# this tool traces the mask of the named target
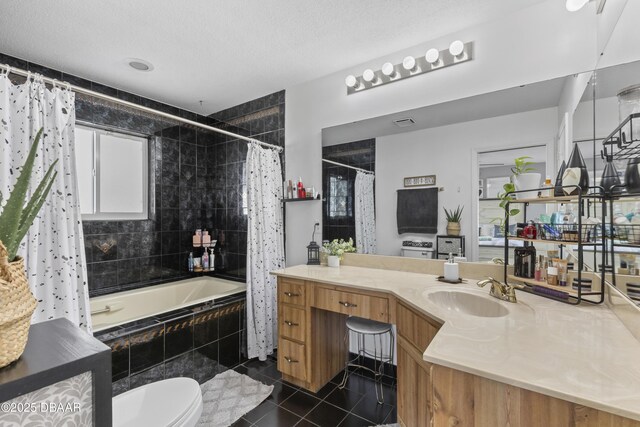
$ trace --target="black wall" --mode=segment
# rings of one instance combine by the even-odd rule
[[[323,162],[322,169],[323,189],[322,193],[324,197],[323,206],[323,240],[346,239],[353,238],[356,243],[354,208],[354,193],[356,170]],[[322,158],[348,165],[375,172],[375,138],[354,142],[324,147],[322,149]],[[346,192],[335,192],[330,189],[329,182],[332,176],[346,180]],[[330,205],[334,203],[346,203],[346,216],[330,216]]]
[[[114,130],[134,131],[150,136],[150,215],[147,221],[83,221],[89,288],[91,297],[189,277],[186,267],[187,254],[191,249],[191,238],[196,228],[206,228],[215,236],[225,234],[224,267],[217,272],[226,277],[239,280],[245,280],[247,217],[242,208],[242,173],[247,145],[244,141],[233,139],[195,127],[187,126],[149,114],[83,96],[76,95],[76,121],[109,127]],[[224,129],[246,136],[250,135],[266,142],[284,146],[284,90],[223,111],[207,117],[9,56],[0,53],[0,63],[4,63],[145,106]]]

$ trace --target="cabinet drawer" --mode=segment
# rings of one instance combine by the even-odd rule
[[[304,342],[305,341],[306,319],[304,310],[284,305],[280,305],[279,322],[279,332],[282,337]]]
[[[280,279],[278,283],[278,301],[281,303],[293,304],[295,305],[304,306],[306,301],[305,297],[306,287],[303,281],[299,281],[288,279]]]
[[[305,349],[305,345],[296,343],[282,338],[279,340],[278,357],[278,370],[282,373],[303,381],[307,381]]]
[[[344,292],[336,290],[316,287],[315,294],[315,307],[326,310],[365,318],[383,322],[389,322],[389,316],[388,299],[385,298],[349,292]]]
[[[397,323],[398,333],[408,341],[421,353],[425,351],[427,347],[438,332],[439,327],[435,321],[430,321],[410,308],[401,303],[397,303]]]

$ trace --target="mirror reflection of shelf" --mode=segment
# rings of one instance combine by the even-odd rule
[[[532,286],[538,286],[566,293],[570,295],[578,295],[578,290],[573,288],[571,285],[566,286],[552,285],[544,281],[540,281],[528,278],[524,278],[513,275],[508,275],[508,279],[526,284]],[[591,278],[593,281],[591,290],[582,290],[581,294],[582,296],[589,295],[600,295],[600,280],[599,276],[583,272],[583,278]],[[568,283],[573,283],[573,278],[578,276],[576,271],[572,271],[568,278]]]
[[[563,241],[564,240],[537,239],[529,239],[525,238],[508,236],[508,239],[511,240],[523,241],[533,243],[551,244],[558,245],[578,245],[579,242],[576,240],[571,241],[567,240]],[[590,242],[581,242],[582,246],[595,245],[599,245],[602,243]]]

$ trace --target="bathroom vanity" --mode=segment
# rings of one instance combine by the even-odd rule
[[[635,360],[640,352],[640,344],[607,306],[574,307],[518,291],[516,304],[500,301],[488,295],[488,289],[479,289],[474,283],[500,266],[473,264],[462,265],[461,276],[470,278],[464,284],[452,285],[435,280],[442,262],[375,256],[351,256],[341,268],[299,265],[274,272],[278,277],[279,342],[278,365],[284,380],[313,392],[317,391],[344,368],[348,350],[345,340],[345,321],[349,314],[397,325],[397,370],[398,422],[405,426],[490,426],[494,425],[539,426],[640,426],[640,371]]]

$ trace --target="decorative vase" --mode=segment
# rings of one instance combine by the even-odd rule
[[[452,236],[458,236],[460,235],[461,227],[459,222],[448,222],[446,229],[447,233],[447,235]]]
[[[24,260],[19,257],[14,261],[9,263],[6,249],[0,241],[0,300],[3,306],[0,312],[0,368],[8,365],[19,358],[23,353],[27,342],[31,317],[37,305],[37,301],[30,290],[25,271]]]
[[[576,195],[580,192],[585,195],[589,190],[589,177],[587,167],[582,155],[577,144],[575,144],[571,155],[568,160],[566,169],[563,174],[562,179],[563,192],[567,195]]]
[[[340,257],[331,255],[330,254],[327,258],[327,263],[329,267],[339,267],[340,265]]]
[[[541,186],[540,185],[541,179],[541,173],[523,173],[516,176],[511,177],[516,190],[517,191],[532,189],[536,189],[535,191],[528,191],[520,193],[516,193],[516,198],[519,199],[536,198],[538,193],[537,189]]]
[[[622,188],[618,186],[620,186],[621,182],[619,177],[618,172],[613,162],[612,156],[608,155],[606,158],[606,162],[604,170],[602,176],[600,185],[601,185],[606,193],[620,194]],[[617,187],[612,190],[613,186],[617,186]]]
[[[566,169],[566,163],[567,162],[563,161],[560,168],[556,178],[554,190],[554,196],[557,197],[565,195],[562,189],[562,178],[564,173]]]
[[[634,158],[629,160],[625,172],[625,187],[629,193],[635,193],[640,192],[640,157],[638,158]]]

